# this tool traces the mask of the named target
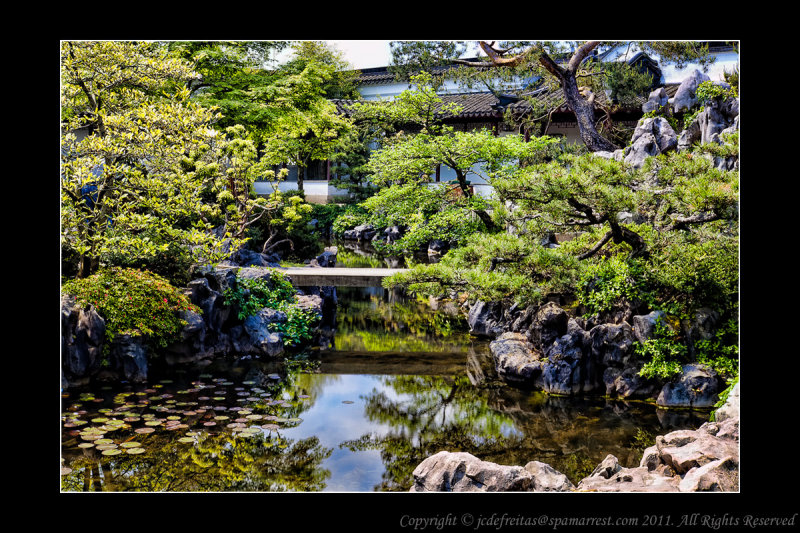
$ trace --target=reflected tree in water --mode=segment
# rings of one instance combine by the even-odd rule
[[[106,458],[90,450],[83,459],[72,461],[73,472],[62,478],[62,491],[134,491],[157,492],[250,491],[318,491],[323,489],[330,472],[321,468],[321,463],[332,453],[331,449],[322,447],[316,437],[292,441],[275,434],[244,437],[225,432],[217,435],[205,434],[198,437],[195,445],[180,443],[164,437],[163,447],[148,443],[148,451],[140,455],[119,455]]]

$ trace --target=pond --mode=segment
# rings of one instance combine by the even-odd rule
[[[376,288],[338,288],[338,303],[330,349],[309,351],[284,362],[246,356],[215,359],[209,366],[152,370],[149,383],[72,389],[62,395],[62,491],[167,491],[190,492],[334,491],[343,492],[406,491],[411,487],[413,469],[425,458],[441,450],[464,451],[495,463],[523,465],[532,459],[548,463],[577,483],[610,453],[626,466],[637,466],[644,448],[652,444],[656,435],[677,429],[696,428],[707,419],[707,414],[662,411],[647,403],[626,403],[594,398],[562,398],[514,388],[495,379],[487,342],[470,337],[464,318],[451,308],[437,309],[399,292]]]

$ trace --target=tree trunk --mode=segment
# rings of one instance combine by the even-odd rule
[[[605,138],[596,130],[595,123],[594,106],[593,101],[585,99],[580,93],[574,73],[567,70],[562,78],[562,88],[567,102],[575,114],[580,134],[582,140],[589,150],[593,152],[600,151],[613,151],[619,148]]]
[[[304,190],[304,186],[303,182],[304,182],[305,167],[301,165],[298,165],[297,168],[298,173],[297,176],[298,189],[299,191],[303,191]]]

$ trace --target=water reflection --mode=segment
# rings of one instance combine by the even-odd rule
[[[695,413],[672,413],[667,417],[650,404],[613,402],[601,399],[561,398],[515,389],[497,380],[486,343],[470,338],[458,314],[433,311],[423,302],[378,288],[346,288],[340,292],[334,347],[310,355],[310,361],[270,361],[253,358],[221,358],[204,368],[162,369],[164,374],[153,373],[150,384],[69,391],[62,403],[62,489],[68,491],[406,491],[411,487],[413,469],[425,458],[440,451],[464,451],[495,463],[523,465],[533,459],[548,463],[577,483],[611,452],[626,466],[637,465],[643,449],[653,443],[654,436],[674,429],[696,427],[703,422]]]

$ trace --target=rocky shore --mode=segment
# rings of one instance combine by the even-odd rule
[[[696,430],[680,430],[656,437],[655,444],[645,450],[638,467],[630,468],[622,467],[615,456],[609,454],[590,474],[575,485],[564,475],[545,463],[531,461],[523,466],[501,465],[481,460],[468,453],[442,451],[424,460],[413,472],[414,483],[409,492],[689,492],[712,491],[735,492],[739,490],[739,388],[738,383],[731,391],[724,405],[715,412],[715,421],[705,423]]]
[[[180,317],[186,321],[179,338],[157,355],[168,365],[191,363],[204,364],[217,357],[235,353],[276,358],[282,356],[286,350],[282,336],[276,325],[287,320],[285,313],[269,308],[265,308],[243,320],[238,318],[238,308],[225,302],[224,293],[226,289],[235,286],[237,278],[269,278],[271,273],[263,267],[277,267],[269,258],[255,252],[239,251],[228,260],[214,267],[204,267],[197,270],[195,279],[189,282],[185,291],[191,302],[200,308],[202,313],[183,311]],[[91,379],[142,382],[147,380],[153,354],[142,336],[118,335],[110,344],[105,362],[102,354],[103,346],[106,341],[105,322],[93,306],[79,307],[74,298],[62,294],[61,303],[62,371],[62,388],[87,384]],[[326,342],[325,315],[335,303],[335,287],[317,287],[298,292],[298,306],[315,312],[320,319],[315,338],[311,342],[315,344]],[[328,267],[336,264],[336,248],[329,248],[313,261],[310,266]]]

